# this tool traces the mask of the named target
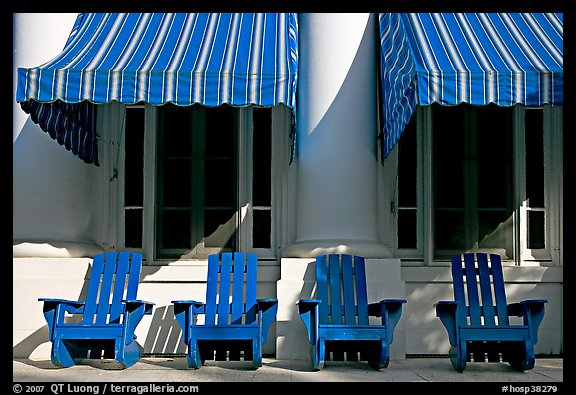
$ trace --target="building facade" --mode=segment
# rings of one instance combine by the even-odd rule
[[[331,253],[359,254],[367,258],[369,300],[388,298],[407,299],[392,345],[392,356],[448,354],[448,337],[433,307],[434,302],[453,298],[449,256],[467,251],[488,251],[502,255],[508,300],[547,299],[545,316],[539,331],[536,354],[563,354],[563,131],[562,92],[562,46],[553,55],[561,71],[537,77],[541,93],[536,106],[527,89],[534,74],[522,75],[524,85],[487,73],[484,105],[474,102],[475,89],[461,89],[474,77],[455,72],[457,99],[448,98],[448,81],[423,99],[424,77],[417,73],[404,87],[405,98],[419,97],[412,104],[402,97],[395,101],[403,110],[389,113],[386,106],[402,83],[391,72],[419,57],[401,58],[409,44],[414,51],[417,42],[387,42],[398,22],[418,30],[420,17],[385,14],[317,14],[298,14],[275,20],[287,30],[286,41],[276,40],[288,55],[286,86],[275,91],[275,102],[265,104],[248,82],[245,102],[238,103],[236,90],[219,92],[217,104],[207,93],[204,100],[181,104],[180,86],[192,86],[190,95],[209,88],[175,79],[174,97],[159,104],[144,96],[127,102],[121,87],[117,98],[112,87],[126,84],[127,74],[107,76],[110,100],[95,105],[93,148],[88,150],[74,137],[44,131],[42,113],[21,107],[18,67],[31,73],[55,62],[82,33],[82,17],[75,14],[14,14],[13,193],[13,357],[49,357],[50,344],[39,297],[55,297],[76,300],[86,293],[86,281],[93,254],[113,250],[141,251],[145,257],[139,298],[156,302],[153,315],[145,317],[135,332],[146,353],[169,355],[186,352],[170,302],[176,299],[204,299],[207,255],[225,250],[255,252],[259,257],[259,297],[278,297],[280,310],[263,353],[282,359],[308,359],[306,330],[298,315],[296,301],[314,295],[313,262],[316,255]],[[98,91],[98,74],[82,76],[81,89]],[[173,56],[166,65],[165,92],[170,93]],[[130,56],[118,55],[114,62],[127,65],[138,56],[137,50]],[[547,19],[562,34],[562,16],[547,15]],[[69,74],[59,94],[68,95],[74,78]],[[135,74],[135,91],[147,82]],[[506,94],[516,97],[512,103],[501,103]],[[114,41],[103,40],[102,51]],[[278,59],[274,71],[285,67]]]

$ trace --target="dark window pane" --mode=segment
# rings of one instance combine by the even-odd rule
[[[398,248],[406,248],[413,249],[417,248],[416,221],[416,210],[398,210]]]
[[[435,221],[435,232],[434,232],[437,249],[449,249],[464,250],[467,248],[466,243],[466,234],[464,218],[464,213],[460,211],[442,211],[436,210]]]
[[[186,159],[165,159],[163,165],[163,175],[162,179],[163,193],[163,205],[170,207],[189,207],[191,203],[190,181],[191,175],[190,160]]]
[[[233,159],[228,158],[224,159],[220,159],[206,160],[205,175],[205,206],[225,206],[234,207],[236,200],[236,183],[235,164]]]
[[[525,130],[526,152],[526,192],[529,206],[535,208],[544,208],[544,169],[543,146],[543,114],[541,109],[527,109],[525,112]]]
[[[143,206],[143,177],[144,129],[144,108],[127,108],[125,112],[126,119],[125,130],[125,202],[125,206]]]
[[[180,248],[191,249],[191,244],[190,225],[191,221],[190,216],[190,212],[186,210],[163,210],[162,215],[162,248]]]
[[[142,220],[143,210],[141,209],[132,209],[128,210],[125,210],[125,247],[130,248],[142,248],[143,224],[143,218]]]
[[[511,157],[512,119],[513,110],[510,108],[491,105],[487,106],[482,106],[475,108],[476,112],[477,134],[475,137],[477,146],[476,151],[476,155],[478,159],[489,158],[503,159]]]
[[[510,216],[508,212],[504,210],[496,210],[492,211],[482,211],[478,212],[478,231],[479,233],[477,239],[472,241],[478,242],[481,247],[494,247],[505,248],[511,244],[513,235],[513,229]]]
[[[256,206],[271,206],[271,110],[267,108],[253,108],[253,148],[252,152],[253,160],[253,204]]]
[[[484,160],[479,162],[477,167],[478,177],[478,207],[483,208],[508,208],[509,200],[511,196],[509,192],[512,188],[509,181],[510,167],[506,160]]]
[[[528,211],[528,248],[533,249],[541,249],[545,248],[545,213],[542,211]]]
[[[399,143],[398,194],[398,205],[406,207],[415,207],[417,203],[416,183],[417,169],[416,143],[415,116],[413,116],[400,138]]]
[[[465,154],[465,106],[447,106],[435,105],[433,115],[433,131],[434,153],[436,158],[462,158]]]
[[[228,106],[221,106],[217,107],[206,107],[206,157],[236,157],[236,152],[235,142],[236,140],[236,129],[234,123],[234,110]]]
[[[267,210],[253,210],[253,248],[270,248],[271,244],[271,211]]]
[[[442,160],[435,162],[435,203],[437,207],[450,208],[460,208],[464,207],[464,184],[463,165],[461,160]]]
[[[161,143],[164,157],[175,157],[190,156],[192,144],[191,143],[192,133],[191,135],[192,126],[191,107],[179,107],[168,104],[160,107],[160,121],[161,125],[160,130],[162,131],[161,138]]]
[[[235,210],[206,210],[204,216],[204,227],[205,247],[217,247],[231,249],[235,249],[236,243],[236,233],[237,227]]]

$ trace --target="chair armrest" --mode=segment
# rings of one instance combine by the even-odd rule
[[[67,310],[68,310],[68,308],[76,310],[83,307],[86,303],[82,301],[75,301],[63,299],[51,298],[38,298],[38,301],[44,302],[44,306],[49,308],[54,307],[57,305],[65,305]]]
[[[265,311],[278,304],[278,299],[276,298],[259,298],[261,299],[257,299],[258,308],[263,311]]]
[[[458,329],[460,325],[459,313],[458,310],[461,303],[456,301],[450,300],[452,301],[439,301],[432,306],[436,308],[436,316],[440,319],[444,326],[447,332],[449,338],[449,342],[452,346],[456,346],[459,342],[459,331]]]
[[[548,301],[543,299],[537,300],[526,300],[516,303],[512,303],[507,306],[507,311],[510,316],[518,316],[523,318],[523,322],[529,329],[532,342],[535,345],[538,341],[538,329],[544,317],[544,305]]]
[[[310,311],[313,311],[315,307],[319,305],[322,301],[319,299],[300,299],[297,303],[299,311],[299,315]]]
[[[262,328],[261,332],[262,342],[264,345],[268,340],[268,335],[269,329],[276,317],[278,308],[278,299],[274,298],[261,298],[257,300],[259,322]]]
[[[547,300],[543,299],[537,299],[539,300],[533,299],[535,300],[525,300],[520,302],[512,303],[507,306],[507,311],[509,315],[522,317],[527,311],[532,310],[539,309],[543,308],[544,304],[548,302]]]
[[[443,301],[437,301],[439,302],[433,304],[433,307],[436,308],[437,314],[439,309],[444,310],[444,309],[449,310],[457,308],[458,302],[451,300],[445,300]]]
[[[307,331],[308,337],[308,341],[314,346],[317,342],[319,334],[319,317],[318,315],[319,305],[322,301],[319,299],[300,299],[297,303],[299,315],[305,326]]]
[[[193,300],[173,300],[172,302],[175,306],[175,310],[178,309],[187,309],[187,308],[192,306],[193,308],[193,312],[194,314],[203,313],[204,311],[204,303],[202,302],[197,301]]]
[[[145,307],[144,308],[144,314],[150,314],[152,313],[152,309],[155,304],[154,302],[150,302],[141,300],[131,300],[123,299],[122,302],[125,303],[127,308],[127,312],[131,312],[137,309],[141,306]]]
[[[152,314],[152,311],[154,303],[140,300],[123,299],[121,300],[125,305],[125,317],[124,322],[125,330],[126,344],[130,344],[131,341],[136,339],[135,330],[145,314]]]
[[[182,339],[186,345],[188,344],[191,333],[191,327],[195,326],[197,314],[205,314],[205,306],[203,302],[191,300],[173,300],[172,302],[174,306],[174,315],[182,330]]]
[[[368,312],[369,316],[380,317],[387,312],[388,314],[392,313],[401,308],[403,303],[407,303],[407,301],[403,299],[385,299],[375,303],[370,303],[368,306]]]
[[[153,302],[141,300],[135,299],[122,299],[122,302],[126,303],[130,303],[145,304],[155,305],[155,303]]]
[[[49,338],[52,342],[54,339],[54,329],[56,326],[65,322],[65,313],[76,314],[82,314],[84,311],[85,302],[51,298],[38,298],[39,301],[43,302],[43,313],[48,326]]]
[[[402,307],[406,300],[402,299],[384,299],[377,303],[370,303],[368,306],[368,312],[369,316],[381,317],[381,324],[387,329],[386,333],[388,345],[393,343],[393,337],[395,328],[401,317],[402,311]]]

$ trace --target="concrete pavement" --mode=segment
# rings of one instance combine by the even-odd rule
[[[69,368],[57,368],[48,360],[13,359],[13,383],[43,382],[158,383],[243,382],[460,382],[529,383],[563,386],[563,358],[537,358],[535,367],[531,371],[517,372],[506,363],[469,363],[465,371],[461,373],[454,370],[448,358],[415,358],[393,359],[387,368],[377,371],[370,368],[366,362],[326,362],[324,369],[317,371],[312,371],[309,360],[277,360],[273,358],[264,358],[262,368],[252,369],[251,362],[207,361],[205,366],[197,370],[188,368],[185,357],[144,357],[138,363],[127,369],[119,369],[111,362],[106,360],[96,361],[89,360]]]

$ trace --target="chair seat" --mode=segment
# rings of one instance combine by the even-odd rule
[[[248,340],[260,336],[260,331],[257,324],[239,324],[235,325],[204,325],[200,326],[198,325],[192,326],[190,335],[192,339],[223,340]]]
[[[66,324],[64,325],[60,325],[60,330],[59,337],[62,339],[113,339],[123,336],[123,326],[120,324],[96,325],[70,324]]]
[[[497,327],[468,326],[460,328],[460,335],[463,340],[470,341],[521,341],[530,338],[530,332],[527,326]]]
[[[340,325],[324,325],[320,324],[318,328],[319,337],[328,340],[373,340],[378,341],[386,337],[387,330],[383,327],[364,325],[360,326]]]

